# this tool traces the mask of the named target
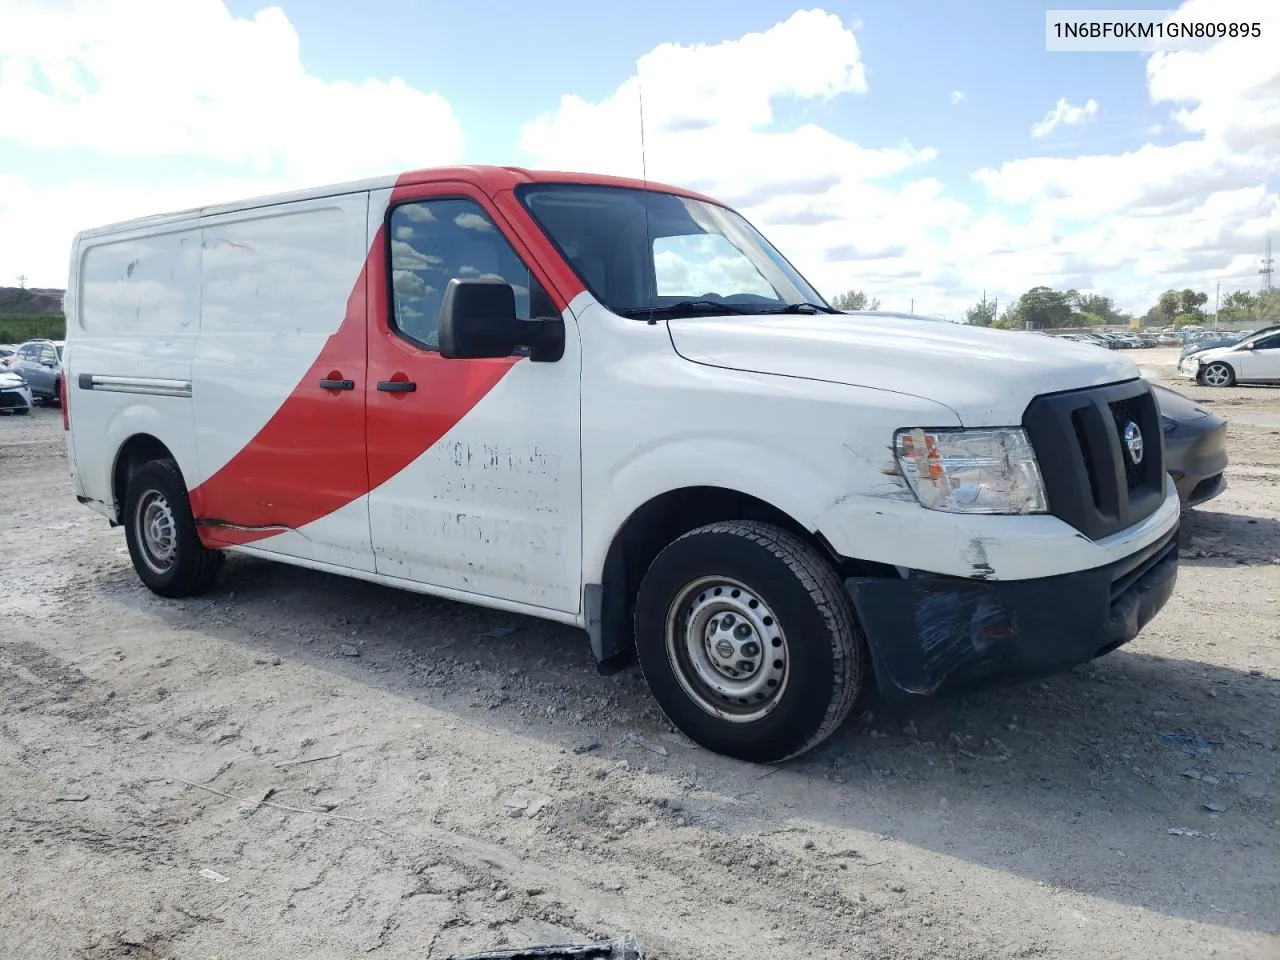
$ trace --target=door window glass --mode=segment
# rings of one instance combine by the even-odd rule
[[[388,237],[392,275],[391,326],[407,338],[429,349],[437,349],[440,314],[445,290],[452,279],[500,279],[512,285],[518,319],[560,316],[546,293],[482,207],[470,200],[451,198],[410,202],[397,206],[391,214]]]

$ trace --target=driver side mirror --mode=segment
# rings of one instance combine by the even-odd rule
[[[538,362],[556,362],[563,356],[565,341],[563,318],[521,320],[516,316],[514,291],[511,285],[499,279],[455,279],[449,282],[443,298],[438,334],[439,352],[444,359],[508,358],[518,347],[529,346],[531,360]]]

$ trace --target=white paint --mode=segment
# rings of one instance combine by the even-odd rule
[[[676,320],[669,323],[677,352],[691,360],[708,365],[868,387],[938,399],[956,412],[965,426],[1018,424],[1029,401],[1040,394],[1137,378],[1140,372],[1132,362],[1115,354],[1056,339],[933,321],[864,314],[740,317]]]
[[[367,258],[367,194],[311,199],[237,213],[222,214],[201,220],[203,263],[200,346],[193,367],[196,425],[200,455],[200,481],[210,478],[254,437],[294,390],[345,317],[348,299]],[[356,356],[347,375],[362,379],[363,356]]]
[[[377,573],[574,614],[581,606],[582,482],[579,435],[579,352],[576,321],[567,311],[565,356],[553,364],[521,359],[450,433],[369,495]],[[456,363],[425,352],[403,366],[410,379],[426,380],[434,365]],[[411,404],[426,394],[408,394],[399,402]]]
[[[190,381],[199,323],[200,289],[200,233],[194,222],[170,221],[144,231],[127,224],[117,233],[81,237],[73,252],[72,271],[64,304],[68,318],[68,345],[64,358],[69,413],[74,427],[68,441],[76,494],[110,505],[115,503],[112,481],[116,458],[124,443],[141,432],[153,436],[170,449],[185,478],[198,476],[191,400],[176,396],[145,396],[115,391],[81,389],[78,382],[80,373],[133,380]]]
[[[257,542],[243,552],[580,624],[583,585],[599,582],[608,548],[629,515],[654,497],[691,485],[740,490],[773,505],[850,557],[962,576],[984,563],[997,580],[1037,577],[1101,566],[1153,542],[1177,523],[1177,496],[1169,486],[1163,507],[1150,518],[1103,541],[1091,542],[1056,518],[967,516],[923,510],[897,474],[890,441],[900,426],[1013,425],[1036,394],[1135,378],[1139,371],[1123,357],[1057,340],[874,315],[700,318],[653,324],[617,317],[584,292],[565,311],[566,349],[558,363],[520,362],[442,439],[372,492],[311,523]],[[342,196],[329,189],[261,205],[145,221],[80,235],[68,300],[72,313],[69,373],[192,383],[192,397],[73,391],[71,447],[78,493],[110,503],[110,469],[120,445],[138,430],[152,433],[173,450],[192,486],[229,461],[281,407],[344,318],[348,299],[390,203],[390,182],[378,181]],[[362,387],[333,399],[335,404],[379,402],[363,344],[341,372]],[[406,344],[394,361],[410,379],[426,382],[448,360]],[[251,495],[268,500],[304,495],[322,477],[295,475],[268,478]],[[367,428],[347,422],[332,438],[333,457],[364,458]],[[383,336],[384,317],[369,316],[366,337]],[[423,391],[395,398],[409,409],[431,397]]]

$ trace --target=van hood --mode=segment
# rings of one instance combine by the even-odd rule
[[[676,353],[698,364],[751,372],[832,382],[908,394],[949,406],[967,427],[1020,424],[1023,411],[1036,395],[1094,386],[1139,378],[1137,365],[1105,349],[1028,332],[994,330],[943,321],[871,313],[698,317],[671,319],[667,325]]]

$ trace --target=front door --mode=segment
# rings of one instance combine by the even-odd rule
[[[1253,342],[1252,349],[1236,351],[1236,357],[1232,359],[1237,368],[1237,379],[1256,381],[1280,381],[1280,334],[1273,334]]]
[[[375,244],[385,262],[369,285],[367,419],[370,527],[378,574],[563,612],[578,612],[581,596],[580,356],[576,324],[561,298],[553,302],[549,281],[504,218],[479,191],[457,182],[398,189],[380,199],[387,211]],[[438,353],[438,323],[444,288],[452,278],[499,277],[514,286],[519,317],[565,316],[567,344],[558,362],[534,362],[521,353],[500,359],[448,360]]]

